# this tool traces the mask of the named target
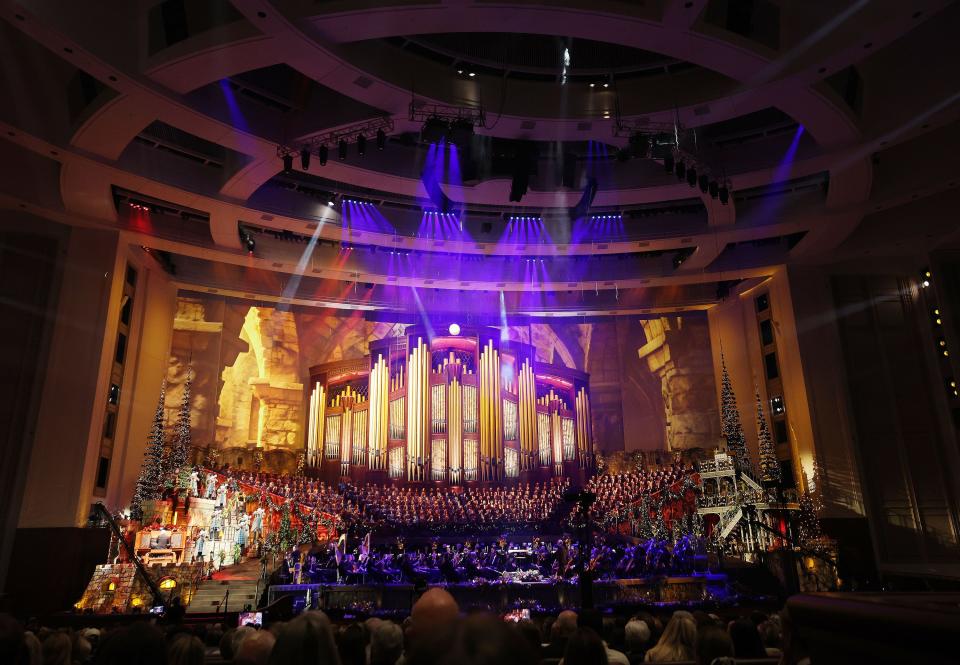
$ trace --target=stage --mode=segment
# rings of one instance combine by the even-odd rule
[[[697,606],[734,601],[736,597],[728,590],[726,574],[696,574],[688,576],[658,576],[593,582],[594,605],[599,608]],[[308,609],[376,615],[408,615],[413,604],[426,587],[409,584],[292,584],[288,585],[270,585],[267,604],[271,605],[291,596],[295,613]],[[579,586],[574,582],[537,581],[531,582],[498,580],[485,583],[432,584],[449,590],[464,611],[479,610],[502,613],[515,609],[529,609],[533,612],[555,613],[563,609],[581,607]]]

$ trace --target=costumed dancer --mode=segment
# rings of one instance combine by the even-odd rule
[[[189,477],[189,492],[190,492],[189,496],[199,497],[199,473],[195,468],[191,473]]]
[[[211,519],[210,530],[210,536],[211,540],[221,540],[221,533],[223,526],[223,517],[221,509],[219,507],[214,509],[214,512]]]
[[[262,538],[264,516],[265,512],[262,505],[258,505],[257,509],[253,512],[252,517],[251,534],[254,539]]]
[[[221,508],[226,508],[227,492],[227,488],[226,484],[221,484],[216,491],[216,507]]]
[[[217,475],[211,472],[207,474],[206,478],[205,493],[205,499],[212,499],[216,497],[217,489]]]
[[[203,551],[206,541],[206,532],[201,528],[194,542],[194,550],[193,559],[196,561],[203,561],[204,557]]]
[[[241,548],[241,554],[246,547],[248,540],[248,531],[250,522],[249,517],[246,513],[243,513],[239,519],[236,531],[235,541]]]

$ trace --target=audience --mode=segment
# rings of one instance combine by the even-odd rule
[[[562,663],[564,665],[609,665],[607,650],[604,643],[595,630],[584,627],[576,629],[568,640]]]
[[[690,612],[677,611],[671,618],[657,644],[646,653],[644,662],[666,662],[689,661],[694,659],[695,643],[697,628],[694,620]]]
[[[463,614],[453,596],[442,588],[430,588],[421,595],[402,624],[379,618],[333,624],[324,612],[308,611],[287,622],[273,622],[262,628],[246,626],[224,630],[222,625],[171,625],[144,617],[124,625],[98,629],[50,629],[31,624],[36,636],[8,616],[0,615],[0,665],[215,665],[222,662],[236,665],[557,665],[635,665],[642,662],[695,662],[699,665],[727,665],[743,659],[774,659],[780,651],[775,645],[769,655],[763,644],[781,645],[780,627],[790,624],[779,615],[736,618],[725,626],[716,615],[674,611],[657,640],[660,618],[642,611],[627,619],[623,615],[603,616],[598,610],[564,611],[555,616],[535,617],[514,623],[488,613]],[[796,662],[805,650],[787,633],[783,638],[785,662]]]
[[[732,658],[734,654],[734,646],[729,635],[720,627],[715,624],[707,624],[698,628],[695,648],[697,665],[718,665],[716,658]]]
[[[637,618],[633,618],[625,625],[625,641],[627,650],[626,654],[631,665],[643,662],[651,636],[651,632],[650,628],[646,622]]]

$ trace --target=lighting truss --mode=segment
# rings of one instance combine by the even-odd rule
[[[449,122],[458,121],[469,121],[476,127],[482,127],[485,123],[485,115],[482,107],[476,106],[459,106],[430,103],[420,100],[414,99],[410,102],[409,111],[409,120],[423,122],[431,118],[438,118]]]
[[[377,135],[380,130],[389,135],[394,129],[394,123],[391,116],[382,116],[376,118],[352,124],[311,136],[294,145],[278,145],[276,154],[280,157],[290,154],[295,156],[299,154],[302,149],[313,151],[317,150],[320,146],[336,147],[341,140],[351,143],[355,142],[360,135],[368,140],[376,141]]]

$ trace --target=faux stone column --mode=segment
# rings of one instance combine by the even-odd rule
[[[659,319],[641,321],[647,341],[638,351],[639,357],[647,362],[650,370],[660,378],[665,412],[667,448],[671,450],[685,450],[693,448],[713,449],[718,446],[720,439],[720,427],[707,322],[701,322],[691,317],[663,317]]]

